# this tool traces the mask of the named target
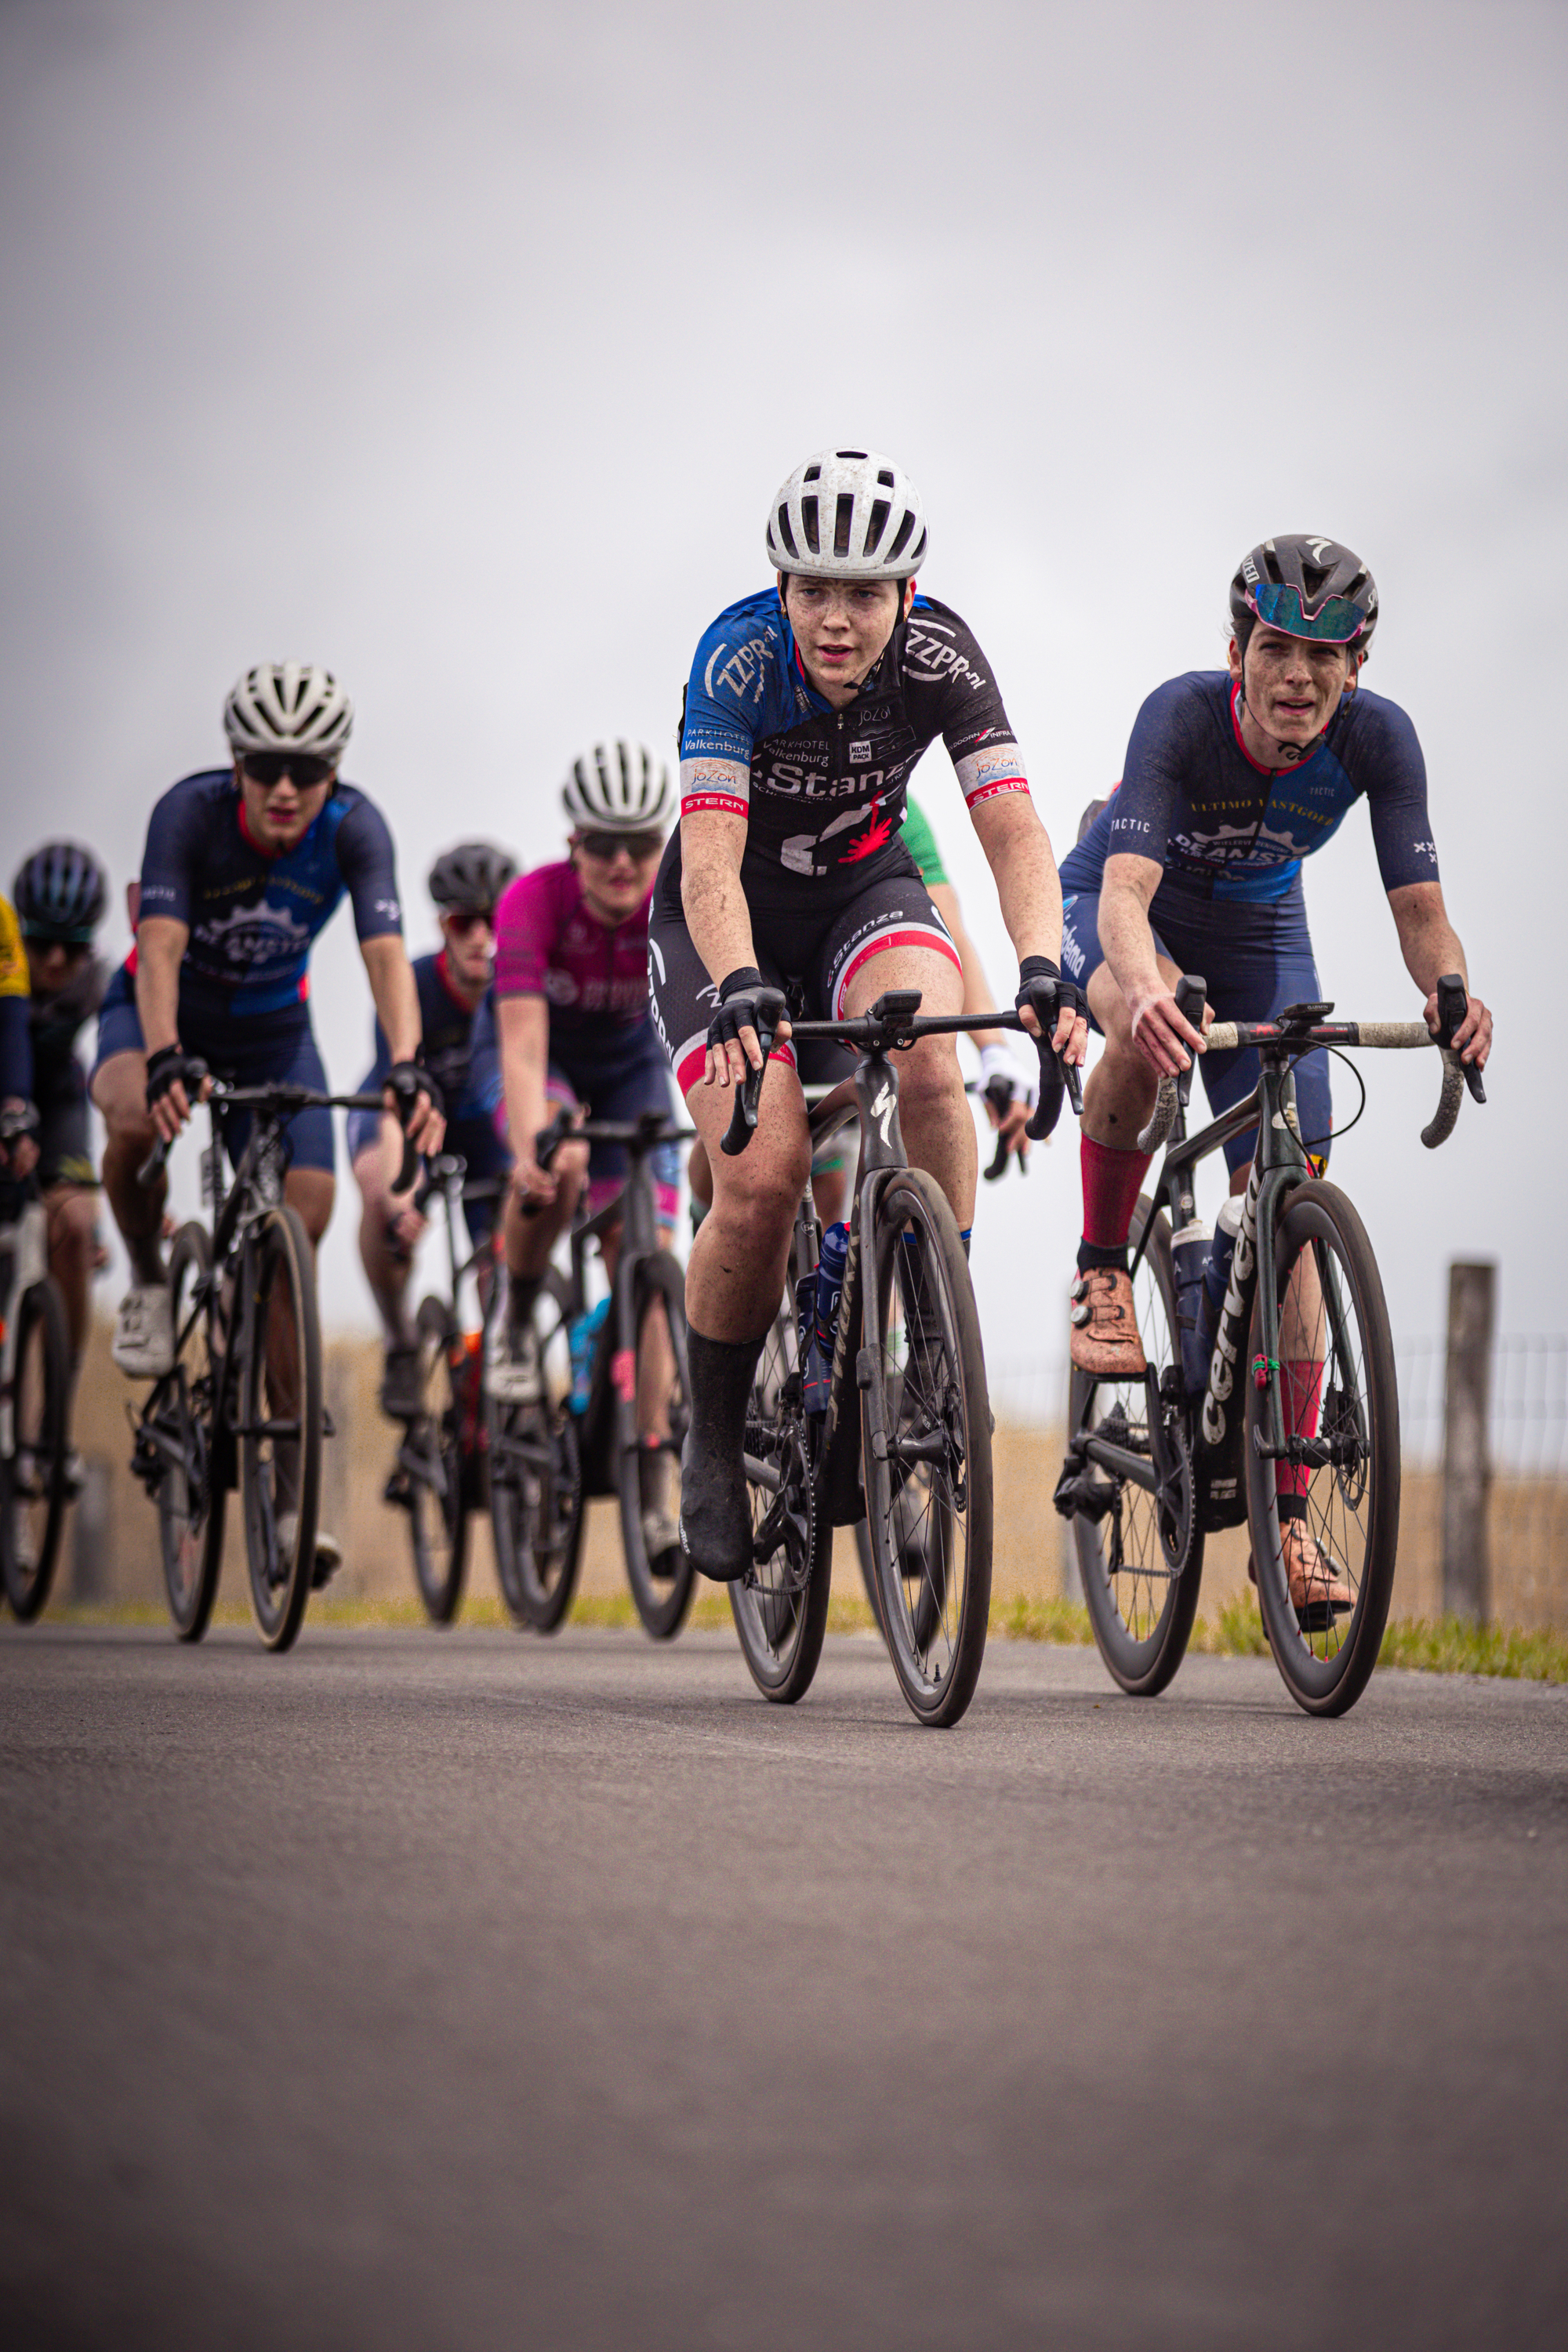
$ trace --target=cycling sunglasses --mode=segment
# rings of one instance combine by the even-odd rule
[[[466,937],[479,928],[494,930],[495,925],[493,909],[447,909],[445,919],[451,930],[459,937]]]
[[[1347,597],[1331,597],[1313,614],[1305,614],[1296,587],[1260,582],[1248,592],[1248,600],[1260,621],[1294,637],[1344,644],[1360,635],[1367,623],[1364,612]]]
[[[579,845],[589,856],[605,862],[611,862],[621,849],[625,848],[635,863],[655,855],[663,845],[663,835],[658,832],[631,833],[584,832],[579,835]]]
[[[299,752],[246,754],[241,762],[243,772],[249,779],[270,791],[288,775],[300,792],[308,792],[328,782],[335,773],[335,761],[320,756]]]

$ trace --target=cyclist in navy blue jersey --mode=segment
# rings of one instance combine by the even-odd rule
[[[234,765],[189,776],[164,794],[153,811],[143,858],[135,952],[109,987],[100,1015],[92,1094],[108,1125],[103,1184],[132,1260],[133,1286],[122,1305],[113,1347],[115,1361],[134,1377],[160,1377],[173,1356],[170,1306],[160,1241],[165,1184],[140,1187],[135,1173],[157,1137],[172,1140],[190,1116],[189,1061],[199,1058],[215,1075],[239,1085],[287,1080],[324,1090],[327,1082],[310,1023],[308,959],[312,941],[347,894],[377,1010],[393,1050],[386,1100],[406,1110],[409,1137],[424,1150],[437,1149],[443,1127],[437,1088],[419,1066],[419,999],[402,939],[392,840],[378,809],[363,793],[336,780],[353,719],[349,698],[327,671],[292,663],[251,670],[228,695],[224,718]],[[334,1190],[331,1114],[307,1110],[290,1123],[287,1193],[314,1245],[326,1228]],[[226,1148],[237,1158],[250,1122],[238,1113],[225,1121]]]
[[[447,1109],[446,1148],[462,1156],[470,1178],[500,1177],[510,1170],[510,1156],[497,1129],[503,1092],[492,995],[496,903],[516,873],[515,861],[489,842],[468,842],[442,855],[431,871],[427,886],[437,910],[443,946],[412,963],[420,1004],[424,1064],[440,1088]],[[414,1253],[426,1223],[407,1194],[398,1198],[393,1189],[403,1155],[402,1129],[391,1114],[355,1111],[348,1117],[347,1149],[363,1204],[360,1235],[362,1262],[383,1319],[386,1347],[382,1407],[392,1418],[412,1419],[422,1410],[418,1344],[406,1305]],[[357,1089],[367,1093],[385,1082],[393,1058],[384,1030],[377,1021],[373,1065]],[[468,1203],[465,1215],[474,1244],[483,1245],[495,1221],[494,1204]]]
[[[1301,861],[1323,845],[1358,799],[1366,799],[1378,863],[1405,961],[1435,1030],[1438,976],[1465,970],[1464,953],[1447,915],[1427,809],[1425,765],[1414,727],[1402,708],[1359,687],[1379,613],[1375,583],[1360,558],[1328,538],[1293,535],[1265,541],[1245,557],[1231,583],[1228,670],[1171,679],[1147,698],[1133,727],[1121,782],[1064,862],[1064,964],[1084,986],[1107,1046],[1086,1087],[1081,1143],[1085,1222],[1070,1307],[1073,1363],[1105,1379],[1140,1378],[1145,1369],[1127,1272],[1129,1223],[1149,1160],[1135,1149],[1161,1075],[1186,1068],[1200,1051],[1206,1096],[1215,1113],[1242,1099],[1258,1082],[1257,1054],[1211,1054],[1174,1005],[1173,987],[1184,971],[1207,981],[1205,1018],[1261,1020],[1321,994],[1302,893]],[[1301,1139],[1321,1165],[1328,1154],[1331,1117],[1326,1055],[1315,1055],[1296,1065]],[[1281,1516],[1295,1522],[1289,1566],[1299,1600],[1322,1573],[1297,1493],[1306,1474],[1281,1468]],[[1484,1068],[1491,1043],[1492,1014],[1472,993],[1457,1041],[1466,1060]],[[1244,1189],[1254,1144],[1251,1131],[1226,1145],[1234,1191]],[[1291,1384],[1305,1398],[1315,1394],[1310,1364]]]
[[[964,992],[958,951],[899,835],[909,774],[938,735],[944,740],[989,863],[1021,966],[1020,1009],[1034,1028],[1042,1014],[1066,1059],[1081,1060],[1087,1035],[1075,990],[1060,977],[1060,893],[1048,839],[1030,800],[1026,770],[988,661],[960,615],[914,591],[928,541],[918,491],[892,461],[868,451],[823,451],[798,467],[772,503],[766,541],[777,584],[726,609],[701,639],[692,666],[682,716],[682,823],[661,864],[649,926],[649,973],[656,1021],[715,1177],[714,1206],[693,1243],[687,1295],[693,1416],[682,1477],[682,1543],[705,1574],[732,1580],[750,1565],[750,1518],[742,1461],[745,1407],[760,1346],[778,1307],[795,1207],[806,1174],[810,1145],[800,1085],[788,1066],[764,1087],[756,1135],[737,1159],[718,1150],[731,1109],[728,1089],[761,1061],[755,1029],[760,992],[798,980],[812,1016],[855,1015],[889,988],[919,988],[926,1013],[957,1013]],[[978,1152],[952,1038],[926,1038],[901,1060],[901,1124],[911,1160],[941,1182],[965,1234],[972,1220]]]

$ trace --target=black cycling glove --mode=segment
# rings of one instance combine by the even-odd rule
[[[145,1098],[149,1111],[177,1084],[184,1085],[188,1097],[194,1096],[193,1070],[197,1083],[205,1074],[205,1066],[195,1058],[187,1055],[182,1046],[177,1044],[153,1051],[148,1055]]]
[[[1088,1016],[1088,1002],[1085,993],[1073,982],[1063,979],[1058,966],[1048,958],[1034,954],[1023,960],[1020,969],[1020,984],[1015,1002],[1018,1012],[1028,1006],[1039,1021],[1043,1039],[1049,1042],[1061,1009],[1069,1008],[1075,1015]]]
[[[717,1007],[708,1028],[707,1045],[718,1051],[732,1041],[738,1041],[742,1028],[751,1026],[765,1047],[787,1009],[784,992],[768,984],[755,967],[741,967],[731,973],[719,984]]]
[[[396,1097],[398,1118],[405,1128],[413,1113],[417,1095],[422,1092],[426,1096],[435,1110],[444,1113],[444,1097],[441,1088],[423,1065],[411,1061],[393,1064],[384,1082]]]

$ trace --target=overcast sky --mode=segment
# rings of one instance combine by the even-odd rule
[[[763,583],[763,521],[773,487],[814,446],[847,440],[893,452],[921,485],[932,537],[924,585],[964,613],[994,663],[1058,847],[1115,778],[1140,700],[1163,677],[1222,658],[1226,583],[1243,550],[1274,530],[1323,530],[1366,555],[1384,597],[1371,685],[1409,709],[1426,748],[1443,878],[1476,986],[1498,1012],[1490,1101],[1436,1158],[1417,1139],[1437,1089],[1435,1060],[1365,1055],[1369,1113],[1334,1157],[1374,1236],[1399,1338],[1440,1328],[1448,1255],[1496,1255],[1506,1331],[1568,1330],[1558,976],[1566,755],[1550,697],[1562,679],[1568,16],[1560,5],[1365,5],[1347,12],[1198,5],[622,6],[256,0],[235,11],[176,0],[5,0],[0,11],[5,873],[46,833],[89,838],[121,883],[137,869],[150,803],[179,774],[220,761],[223,694],[258,659],[319,659],[344,677],[359,713],[348,768],[393,823],[416,952],[434,939],[422,878],[441,845],[488,831],[531,864],[560,854],[559,782],[571,757],[605,732],[669,745],[698,635],[721,606]],[[1070,1136],[1028,1178],[983,1192],[973,1260],[992,1360],[1058,1359],[1079,1202]],[[1351,1017],[1415,1012],[1360,810],[1306,874],[1323,989]],[[370,1003],[345,908],[316,954],[316,1021],[333,1082],[354,1084],[367,1058]],[[1016,970],[951,769],[938,749],[917,781],[998,984]],[[369,1322],[343,1193],[322,1261],[328,1320]]]

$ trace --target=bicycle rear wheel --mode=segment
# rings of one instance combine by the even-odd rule
[[[0,1550],[6,1594],[18,1621],[36,1620],[47,1602],[56,1569],[68,1498],[66,1472],[68,1440],[68,1342],[62,1298],[53,1278],[47,1276],[25,1292],[17,1308],[18,1326],[13,1397],[13,1443],[9,1459],[0,1458]]]
[[[961,1718],[974,1693],[986,1638],[992,1573],[993,1494],[989,1404],[980,1330],[969,1273],[951,1207],[931,1177],[908,1169],[891,1177],[876,1197],[879,1297],[867,1299],[862,1404],[863,1474],[882,1626],[900,1687],[919,1721],[931,1727],[949,1727]]]
[[[464,1338],[445,1301],[432,1295],[422,1302],[416,1318],[423,1408],[400,1450],[399,1465],[407,1479],[410,1533],[417,1586],[431,1622],[445,1626],[453,1621],[460,1605],[466,1579],[468,1557],[467,1458],[464,1439],[465,1397],[472,1368]]]
[[[1159,1377],[1179,1359],[1170,1226],[1167,1215],[1141,1196],[1134,1211],[1130,1240],[1137,1244],[1152,1214],[1155,1224],[1134,1285],[1137,1321],[1150,1371],[1142,1381],[1100,1381],[1075,1368],[1069,1389],[1069,1444],[1093,1435],[1153,1466],[1155,1432],[1184,1465],[1174,1505],[1160,1510],[1153,1493],[1092,1463],[1086,1464],[1087,1489],[1095,1509],[1079,1511],[1072,1523],[1083,1593],[1097,1646],[1115,1683],[1131,1696],[1153,1696],[1166,1688],[1184,1657],[1195,1617],[1201,1578],[1204,1535],[1195,1525],[1191,1458],[1184,1409],[1162,1404]]]
[[[616,1355],[611,1368],[617,1396],[616,1433],[624,1431],[628,1405],[635,1424],[639,1403],[654,1400],[654,1430],[629,1444],[620,1438],[617,1480],[624,1554],[633,1598],[645,1629],[656,1639],[670,1639],[679,1631],[692,1601],[697,1571],[678,1540],[680,1452],[690,1419],[683,1274],[672,1255],[660,1250],[636,1269],[635,1312],[636,1350],[629,1364]],[[669,1538],[650,1549],[650,1536]]]
[[[570,1408],[571,1371],[564,1303],[552,1277],[547,1277],[534,1314],[544,1393],[533,1403],[505,1404],[485,1394],[483,1407],[488,1456],[490,1509],[498,1576],[509,1612],[519,1624],[547,1633],[559,1627],[571,1603],[579,1571],[584,1502],[578,1424]]]
[[[1401,1471],[1396,1379],[1390,1327],[1375,1258],[1358,1213],[1335,1185],[1308,1181],[1289,1194],[1275,1225],[1276,1289],[1282,1311],[1281,1378],[1289,1419],[1330,1458],[1304,1467],[1304,1528],[1341,1576],[1352,1597],[1347,1610],[1331,1605],[1327,1584],[1293,1601],[1283,1548],[1275,1461],[1258,1455],[1254,1434],[1265,1427],[1266,1391],[1247,1381],[1247,1511],[1260,1608],[1277,1666],[1293,1698],[1308,1713],[1331,1717],[1347,1711],[1365,1687],[1376,1662],[1388,1614],[1397,1552]],[[1299,1353],[1286,1357],[1293,1329],[1286,1304],[1294,1278]],[[1263,1353],[1261,1305],[1254,1307],[1251,1355]],[[1314,1373],[1291,1372],[1291,1362],[1317,1367]]]
[[[314,1272],[309,1243],[299,1213],[286,1204],[268,1212],[241,1265],[252,1286],[253,1314],[236,1318],[248,1348],[240,1376],[241,1486],[251,1597],[258,1627],[268,1648],[281,1652],[290,1647],[300,1630],[312,1582],[318,1523],[322,1431],[322,1374]]]
[[[831,1544],[819,1539],[813,1478],[798,1397],[789,1394],[797,1352],[793,1297],[787,1297],[764,1343],[748,1408],[744,1444],[754,1540],[766,1527],[773,1540],[747,1575],[726,1587],[743,1658],[757,1687],[774,1704],[793,1704],[804,1696],[816,1675],[824,1641],[831,1586]]]
[[[171,1254],[170,1282],[175,1358],[172,1375],[161,1386],[150,1417],[152,1439],[166,1465],[156,1491],[163,1575],[172,1620],[182,1641],[198,1641],[206,1630],[219,1582],[226,1501],[226,1465],[215,1425],[216,1385],[210,1350],[210,1318],[206,1307],[195,1305],[195,1291],[211,1271],[211,1244],[205,1227],[194,1221],[180,1228]]]

